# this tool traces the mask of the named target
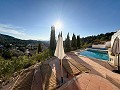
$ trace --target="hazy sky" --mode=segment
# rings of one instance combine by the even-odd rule
[[[73,32],[74,33],[83,37],[91,35],[97,35],[97,34],[109,32],[118,30],[120,27],[120,0],[0,0],[0,33],[10,35],[18,38],[25,39],[30,39],[45,40],[49,40],[50,34],[51,25],[54,25],[58,20],[62,23],[62,27],[61,28],[56,30],[56,38],[58,33],[61,29],[63,32],[63,37],[65,38],[68,32],[69,32],[72,37]]]

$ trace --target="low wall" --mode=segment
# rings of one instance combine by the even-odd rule
[[[97,44],[99,45],[92,45],[92,48],[105,48],[106,46],[102,44]]]

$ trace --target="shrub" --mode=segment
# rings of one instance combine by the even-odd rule
[[[0,57],[0,81],[2,79],[3,82],[7,80],[9,80],[9,78],[13,76],[14,73],[20,71],[22,69],[28,68],[30,66],[35,64],[36,63],[41,61],[41,62],[45,61],[45,59],[50,57],[50,51],[51,50],[47,49],[42,52],[38,54],[36,54],[30,57],[26,56],[12,57],[10,58],[12,59],[9,59],[5,60],[4,58]]]

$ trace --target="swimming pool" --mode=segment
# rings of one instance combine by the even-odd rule
[[[108,56],[107,52],[103,52],[95,50],[85,50],[81,52],[80,51],[80,55],[86,56],[92,58],[94,58],[102,60],[107,60],[105,61],[109,60],[109,56]]]

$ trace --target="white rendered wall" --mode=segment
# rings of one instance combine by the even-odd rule
[[[105,48],[105,45],[103,44],[100,44],[96,45],[92,45],[92,48]]]

